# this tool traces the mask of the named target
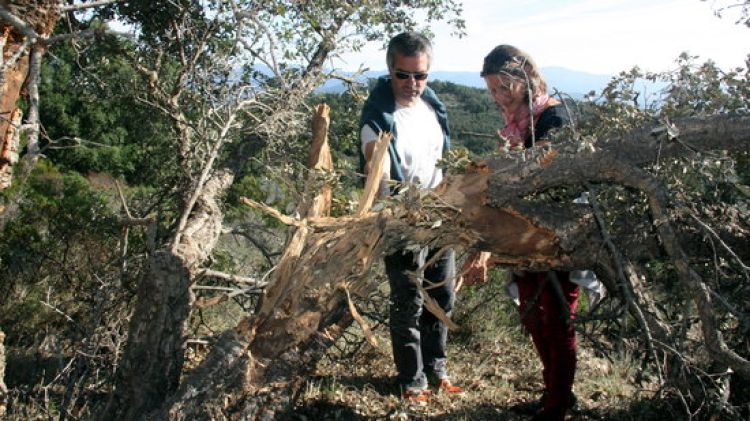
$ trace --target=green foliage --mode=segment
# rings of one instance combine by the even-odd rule
[[[122,2],[98,11],[99,16],[108,20],[116,17],[126,23],[136,25],[140,28],[142,39],[151,44],[167,44],[173,35],[172,30],[185,18],[185,14],[189,14],[192,22],[203,22],[205,26],[204,7],[199,0],[180,0],[167,2],[144,0],[132,0],[127,2]]]
[[[614,77],[598,96],[595,91],[588,94],[586,103],[578,104],[581,108],[580,131],[596,137],[603,138],[640,127],[649,122],[692,116],[703,116],[719,114],[746,114],[750,112],[750,69],[738,68],[723,72],[713,61],[709,60],[701,64],[696,63],[697,57],[683,53],[676,60],[677,70],[659,73],[644,72],[637,66]],[[660,91],[643,98],[642,86],[645,81],[662,87]]]
[[[687,255],[686,261],[722,305],[714,304],[713,311],[722,335],[731,348],[746,358],[750,357],[745,346],[750,327],[741,316],[749,311],[750,291],[741,287],[747,280],[742,260],[750,254],[750,244],[748,240],[750,195],[747,190],[748,170],[748,153],[731,154],[724,151],[696,151],[684,159],[657,159],[644,169],[669,189],[670,209],[665,210]],[[574,137],[592,142],[658,122],[663,125],[683,117],[704,117],[719,114],[747,114],[750,110],[750,69],[721,70],[710,60],[702,64],[696,64],[696,57],[683,54],[678,58],[676,71],[655,74],[643,72],[636,68],[615,77],[596,100],[582,104],[583,115]],[[621,251],[627,260],[633,251],[652,257],[635,263],[645,270],[644,285],[666,323],[684,326],[685,331],[698,328],[694,322],[698,319],[692,296],[678,276],[673,260],[655,242],[657,221],[653,221],[645,195],[610,186],[598,186],[597,200],[602,207],[608,231],[619,245],[622,239],[635,236],[636,240]],[[663,84],[664,88],[649,103],[640,98],[638,84],[642,79]],[[703,398],[690,397],[690,405],[699,405],[698,401],[720,402],[715,394],[722,392],[712,386],[701,391]],[[694,373],[676,386],[681,389],[714,382]],[[688,356],[698,353],[690,341],[675,338],[675,347]],[[746,405],[746,398],[733,391],[731,404],[739,406]],[[635,338],[642,335],[638,328],[628,333]],[[707,413],[723,411],[718,405],[709,409]]]
[[[86,312],[86,297],[96,292],[96,275],[105,271],[116,252],[119,228],[107,197],[91,188],[85,178],[73,173],[63,174],[43,160],[32,173],[26,185],[16,190],[8,200],[17,203],[17,216],[4,225],[0,234],[0,278],[5,280],[0,286],[0,324],[8,335],[8,344],[29,344],[39,340],[50,324],[61,330],[76,329],[74,325],[67,324],[64,318],[40,303],[54,300],[63,314],[74,315],[79,311]]]
[[[120,51],[134,48],[126,43],[112,39],[106,39],[93,45],[83,55],[70,44],[55,48],[53,53],[43,63],[40,87],[40,96],[45,99],[40,104],[40,120],[45,130],[44,153],[63,171],[74,170],[84,174],[91,172],[103,172],[123,177],[130,182],[152,184],[159,183],[174,163],[174,159],[166,148],[170,130],[168,124],[148,105],[139,100],[139,95],[144,95],[136,83],[137,75]]]
[[[16,213],[4,215],[0,244],[0,276],[4,290],[0,320],[11,345],[38,346],[45,335],[58,338],[64,349],[54,349],[58,355],[72,355],[71,365],[53,381],[72,399],[53,409],[72,416],[86,417],[90,402],[86,399],[76,402],[78,392],[106,389],[124,342],[122,337],[132,291],[128,291],[146,257],[139,228],[130,228],[131,247],[125,251],[121,229],[111,197],[90,187],[81,174],[104,173],[126,180],[124,191],[132,215],[157,217],[157,248],[171,237],[201,176],[223,166],[238,171],[237,184],[227,198],[230,204],[240,195],[262,194],[264,181],[274,183],[285,196],[273,205],[287,209],[296,203],[307,173],[302,164],[309,140],[298,134],[307,132],[301,100],[320,80],[326,58],[359,46],[366,39],[384,39],[384,35],[408,28],[426,27],[437,18],[451,20],[460,31],[460,4],[453,0],[362,2],[327,0],[322,2],[278,0],[259,2],[244,0],[230,2],[182,0],[167,2],[134,0],[62,17],[58,30],[91,28],[115,18],[134,27],[135,39],[125,42],[102,36],[53,45],[45,57],[40,91],[43,152],[52,164],[36,171],[7,201]],[[216,254],[216,268],[231,268],[236,258],[222,252]],[[257,157],[253,165],[234,165],[238,157]],[[355,139],[344,135],[332,138],[337,147]],[[258,144],[253,153],[245,154],[243,148],[257,140]],[[245,216],[230,205],[228,211],[239,220]],[[345,162],[348,153],[334,152]]]
[[[46,157],[27,180],[4,194],[5,203],[15,205],[0,229],[0,322],[11,345],[37,346],[49,332],[71,342],[98,330],[120,331],[120,322],[108,323],[105,315],[113,308],[122,310],[129,301],[128,281],[137,278],[144,240],[134,232],[128,255],[120,255],[121,230],[116,218],[116,204],[109,195],[93,188],[82,175],[102,171],[140,186],[127,191],[130,208],[137,216],[157,215],[161,238],[168,238],[189,191],[202,172],[215,169],[206,160],[214,146],[221,148],[219,163],[229,163],[251,139],[261,138],[255,160],[245,163],[226,199],[229,222],[248,220],[246,207],[237,200],[245,195],[290,213],[298,201],[309,172],[303,167],[309,142],[305,107],[324,100],[333,106],[330,139],[337,173],[321,174],[319,180],[334,184],[334,215],[348,213],[360,181],[353,175],[359,148],[358,118],[363,98],[355,94],[316,96],[298,108],[294,95],[321,80],[300,77],[316,63],[340,52],[359,48],[364,40],[386,40],[390,34],[406,29],[426,29],[434,19],[447,19],[461,33],[460,4],[452,0],[382,1],[376,2],[275,0],[262,2],[239,0],[234,3],[250,17],[241,26],[225,2],[186,0],[163,2],[136,0],[109,5],[80,26],[96,25],[115,16],[136,26],[138,39],[133,44],[108,38],[53,46],[44,61],[41,85],[41,116]],[[647,169],[671,187],[678,207],[670,217],[681,224],[679,235],[696,240],[691,262],[717,294],[725,294],[742,314],[747,314],[750,300],[735,260],[727,255],[712,237],[687,222],[685,208],[709,222],[740,256],[750,255],[747,239],[748,192],[750,161],[747,154],[737,157],[714,155],[660,163]],[[696,67],[693,57],[682,55],[676,73],[646,74],[636,68],[615,78],[596,101],[581,105],[580,139],[602,139],[658,119],[748,111],[748,73],[738,69],[725,73],[710,62]],[[464,147],[478,157],[493,152],[502,119],[485,91],[435,80],[431,85],[448,106],[456,151],[454,163],[467,160]],[[643,194],[599,185],[606,222],[614,238],[641,231],[643,243],[655,236]],[[670,322],[690,324],[693,316],[684,291],[671,291],[677,284],[671,264],[658,252],[648,262],[650,287],[670,316],[685,312],[685,317]],[[516,325],[509,301],[501,301],[502,284],[498,282],[464,294],[464,305],[488,316],[508,318],[498,325]],[[749,328],[724,308],[716,310],[727,341],[744,355]],[[643,78],[670,85],[654,103],[644,104],[636,85]],[[213,263],[220,269],[236,267],[235,249],[217,251]],[[508,333],[486,323],[469,326],[473,333],[487,338]],[[253,105],[231,115],[231,106],[246,98]],[[541,193],[569,202],[571,191]],[[342,20],[348,23],[346,37],[332,32]],[[318,56],[321,45],[338,47],[327,56]],[[86,377],[70,377],[70,384],[86,383]],[[111,357],[119,354],[117,342],[108,350]],[[222,132],[224,121],[241,121]],[[128,274],[122,267],[123,260],[133,265]]]
[[[288,213],[294,210],[295,203],[290,195],[286,186],[275,179],[265,176],[248,174],[242,177],[239,181],[234,183],[230,190],[226,200],[227,205],[226,212],[227,221],[234,221],[243,219],[243,215],[247,212],[252,212],[262,219],[268,227],[279,228],[284,225],[274,218],[259,211],[252,209],[240,201],[240,197],[246,197],[253,200],[273,207],[279,210],[283,213]]]
[[[516,306],[506,292],[507,272],[499,269],[489,270],[487,283],[470,287],[465,286],[459,291],[460,305],[456,307],[455,320],[462,328],[457,339],[468,344],[486,341],[495,338],[511,336],[516,339],[521,339],[520,321]]]
[[[486,156],[496,150],[498,141],[496,133],[503,125],[501,114],[485,89],[474,88],[443,81],[431,81],[430,85],[447,106],[450,124],[454,146],[467,148],[475,157]]]
[[[693,115],[708,115],[720,113],[742,112],[746,113],[750,112],[750,69],[737,68],[726,72],[719,68],[713,61],[709,60],[702,64],[696,64],[695,60],[699,57],[684,53],[677,59],[678,71],[656,75],[655,77],[668,83],[665,100],[661,110],[663,114],[674,117]]]

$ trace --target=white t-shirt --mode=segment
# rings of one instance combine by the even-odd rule
[[[418,184],[423,187],[432,188],[436,187],[442,180],[442,171],[436,167],[436,162],[442,157],[444,141],[444,135],[434,110],[428,103],[420,99],[416,105],[409,107],[402,106],[397,104],[393,117],[397,134],[396,150],[401,160],[401,168],[405,181]],[[367,143],[377,140],[379,135],[366,123],[361,130],[361,137],[363,154]],[[384,174],[390,180],[390,160],[387,154],[384,163]]]

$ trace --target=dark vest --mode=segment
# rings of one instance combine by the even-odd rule
[[[390,132],[393,136],[388,149],[391,165],[391,179],[403,182],[404,178],[401,166],[401,157],[397,154],[396,145],[398,139],[393,114],[396,108],[396,103],[391,84],[391,77],[385,76],[378,79],[363,107],[359,126],[360,130],[367,124],[375,133]],[[439,123],[442,129],[444,136],[443,155],[450,149],[450,132],[448,124],[446,107],[438,98],[432,88],[426,87],[421,97],[434,109]],[[366,162],[360,146],[360,163],[359,170],[363,174]]]

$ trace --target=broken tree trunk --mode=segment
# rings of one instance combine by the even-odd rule
[[[306,271],[306,260],[300,253],[308,243],[311,232],[304,222],[308,219],[327,218],[330,208],[331,192],[329,187],[324,185],[318,194],[300,205],[298,211],[303,217],[302,222],[293,226],[285,250],[273,274],[272,280],[264,295],[256,316],[244,320],[238,327],[223,334],[204,363],[188,375],[173,399],[162,410],[158,418],[185,419],[221,419],[231,412],[247,414],[250,419],[260,418],[271,419],[290,408],[292,392],[301,380],[299,374],[305,372],[324,350],[352,320],[344,305],[343,297],[333,284],[320,295],[315,292],[329,279],[337,279],[336,275]],[[328,105],[319,105],[313,119],[313,139],[308,165],[312,171],[306,187],[319,185],[316,175],[333,169],[327,138],[329,119]],[[294,345],[306,340],[317,331],[316,339],[295,350]]]
[[[206,260],[219,238],[222,225],[222,215],[217,199],[229,186],[233,178],[231,173],[218,171],[205,185],[194,207],[190,218],[177,247],[158,250],[150,257],[144,274],[139,285],[136,305],[131,318],[126,348],[116,376],[115,387],[105,408],[98,415],[100,419],[139,419],[162,403],[170,393],[177,388],[183,366],[185,341],[184,336],[194,298],[190,288],[202,263]]]
[[[296,375],[304,374],[315,353],[331,341],[331,333],[340,327],[342,290],[372,287],[364,281],[373,261],[386,253],[414,245],[476,247],[494,252],[496,262],[509,268],[533,270],[591,268],[602,271],[612,291],[617,291],[615,264],[589,208],[578,209],[566,204],[553,204],[528,201],[526,195],[557,186],[583,186],[587,183],[615,183],[643,191],[648,197],[661,239],[669,241],[668,252],[680,266],[685,258],[674,244],[663,209],[671,205],[661,192],[659,184],[637,166],[660,156],[681,156],[694,153],[694,148],[746,150],[750,142],[750,118],[719,118],[702,121],[692,120],[679,127],[682,133],[677,141],[654,138],[646,131],[629,137],[602,141],[596,152],[574,153],[563,146],[542,152],[530,159],[495,158],[465,174],[450,176],[435,192],[426,194],[412,189],[380,212],[361,212],[361,216],[334,218],[309,216],[295,220],[251,201],[246,202],[268,212],[296,228],[258,313],[222,335],[204,363],[189,375],[160,415],[173,419],[194,418],[224,419],[237,416],[247,419],[269,419],[291,408]],[[725,362],[743,376],[748,376],[748,362],[725,347],[707,311],[702,311],[704,334],[717,360]],[[692,289],[702,284],[688,268],[680,280]],[[694,298],[699,306],[712,306],[703,288],[695,288]]]

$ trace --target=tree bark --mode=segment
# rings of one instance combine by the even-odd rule
[[[4,343],[5,336],[4,332],[0,331],[0,417],[4,417],[7,409],[7,388],[4,382],[5,371],[6,363]]]
[[[203,167],[200,180],[207,179],[205,185],[197,184],[193,191],[183,192],[189,199],[184,205],[178,227],[183,227],[174,233],[173,246],[156,253],[150,261],[137,296],[138,303],[129,330],[135,335],[129,335],[122,365],[127,370],[120,370],[115,383],[115,388],[106,406],[97,416],[101,419],[140,419],[157,409],[175,389],[179,381],[184,351],[184,331],[193,301],[189,288],[199,267],[209,256],[219,238],[223,218],[217,198],[226,191],[234,180],[236,172],[232,171],[243,159],[229,159],[224,170],[213,170],[213,160],[219,156],[219,147],[225,140],[226,132],[222,132],[217,140],[214,153]],[[290,111],[296,110],[315,86],[313,82],[319,77],[323,60],[311,64],[298,81],[299,86],[271,105],[267,118],[252,129],[256,135],[277,126],[278,121]],[[320,57],[325,58],[334,45],[324,39],[319,50]],[[139,365],[144,357],[154,358],[145,371],[141,370]],[[237,109],[226,121],[235,121],[243,110]],[[248,152],[254,149],[240,147],[240,151]],[[163,317],[154,319],[148,313]],[[328,161],[332,160],[328,151]],[[176,356],[175,362],[169,361]]]
[[[11,1],[1,0],[0,9],[5,16],[0,19],[0,74],[0,131],[0,191],[11,186],[13,167],[18,160],[18,131],[21,120],[21,110],[16,106],[26,82],[29,72],[29,52],[34,48],[42,48],[37,43],[51,34],[59,17],[58,2],[53,0],[29,1]]]
[[[226,419],[230,412],[246,419],[274,419],[291,410],[293,392],[301,381],[300,374],[308,371],[326,348],[352,320],[345,307],[342,295],[333,288],[326,289],[318,296],[317,291],[322,283],[338,276],[322,272],[315,274],[305,271],[304,256],[299,255],[310,236],[310,229],[302,223],[293,227],[283,255],[280,259],[256,316],[243,320],[237,328],[221,335],[204,363],[188,375],[176,394],[158,413],[157,418],[184,419]],[[329,120],[329,107],[320,104],[313,119],[313,141],[307,166],[312,170],[307,183],[308,191],[318,184],[316,174],[332,170],[332,161],[327,139]],[[301,204],[297,210],[305,219],[326,217],[330,211],[331,189],[324,184],[320,192]],[[315,338],[300,347],[294,347],[313,336]],[[261,332],[254,335],[248,331]]]
[[[126,348],[116,377],[115,388],[104,410],[99,413],[99,419],[138,419],[163,403],[167,396],[177,388],[183,366],[184,354],[184,336],[194,298],[190,288],[200,265],[206,260],[213,249],[221,233],[222,214],[217,199],[229,186],[233,178],[232,173],[218,172],[207,183],[195,206],[178,247],[161,249],[150,257],[137,294],[138,299],[130,323]]]

